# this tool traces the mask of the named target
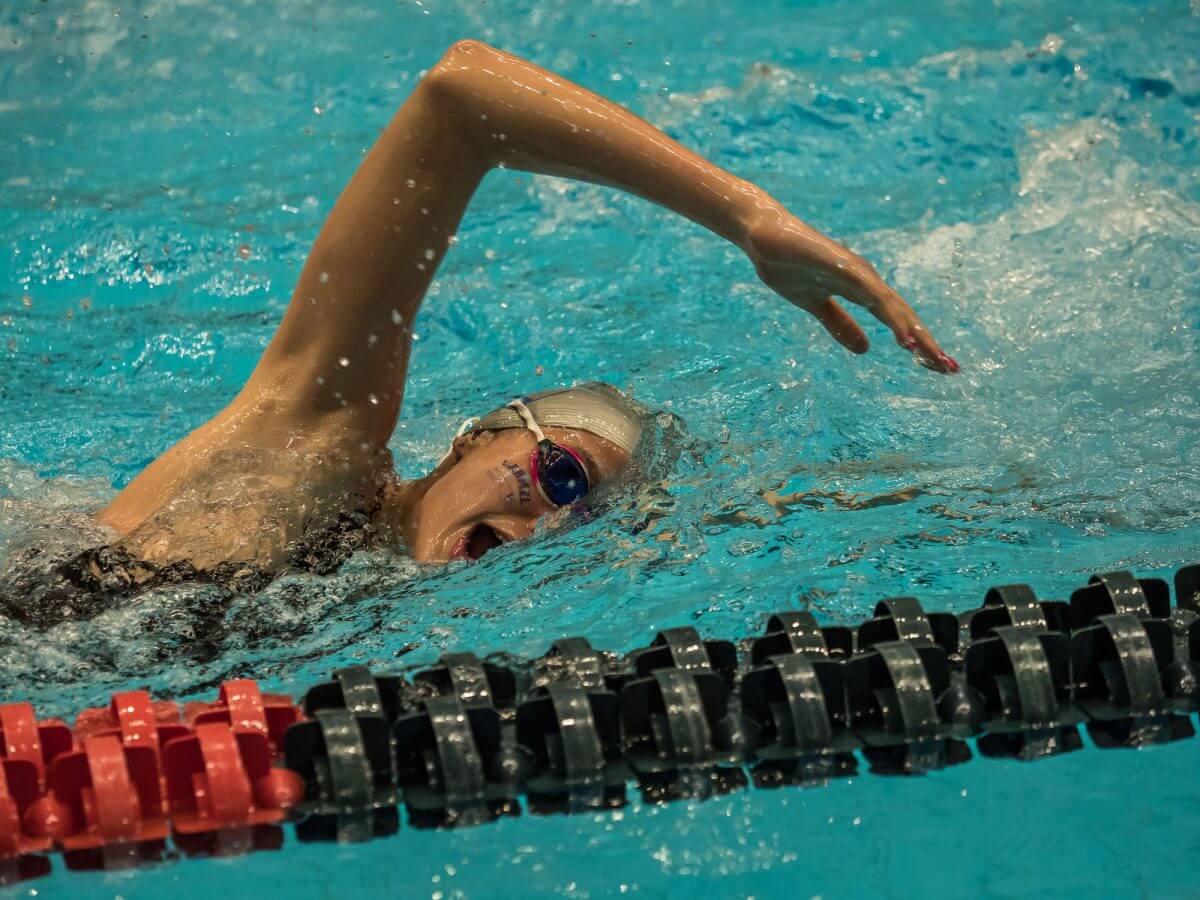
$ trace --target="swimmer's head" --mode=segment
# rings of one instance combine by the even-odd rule
[[[537,519],[569,503],[586,490],[592,490],[617,474],[629,463],[643,431],[648,411],[616,389],[597,381],[550,390],[517,399],[465,423],[435,471],[411,487],[400,506],[401,528],[417,561],[445,562],[455,558],[478,558],[493,547],[533,535]]]

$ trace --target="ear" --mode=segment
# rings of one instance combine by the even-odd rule
[[[451,461],[455,462],[469,455],[475,450],[491,443],[495,438],[495,432],[487,431],[485,432],[472,432],[454,438],[448,457]]]
[[[488,431],[484,432],[473,432],[454,438],[449,450],[441,460],[430,475],[440,477],[449,471],[461,460],[469,456],[478,449],[491,443],[495,438],[495,432]]]

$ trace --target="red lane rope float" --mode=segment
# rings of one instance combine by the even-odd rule
[[[303,799],[304,787],[299,775],[289,770],[271,767],[271,754],[267,737],[259,731],[233,728],[220,722],[200,722],[191,735],[173,740],[164,747],[163,759],[166,775],[168,806],[174,829],[181,834],[193,834],[240,826],[277,823],[286,818],[290,808]]]
[[[121,868],[160,858],[168,835],[174,829],[177,846],[187,852],[242,852],[280,846],[283,834],[277,826],[303,798],[305,784],[295,772],[271,767],[281,752],[286,728],[305,717],[289,695],[261,693],[256,682],[239,678],[223,684],[215,701],[181,705],[165,700],[153,700],[145,689],[114,694],[108,706],[84,710],[76,717],[74,733],[59,719],[38,720],[30,703],[0,704],[0,886],[45,875],[51,866],[46,851],[62,849],[69,868]]]
[[[83,850],[118,844],[135,844],[166,839],[168,824],[164,814],[156,752],[149,747],[124,745],[117,734],[102,734],[85,738],[80,748],[55,758],[47,777],[48,793],[31,807],[26,817],[30,833],[52,837],[64,851]]]
[[[304,796],[303,780],[292,771],[273,767],[288,727],[305,717],[289,695],[261,693],[256,681],[237,679],[222,684],[216,701],[188,703],[182,716],[178,703],[152,699],[145,689],[114,694],[108,706],[84,710],[75,719],[75,733],[58,719],[37,720],[33,707],[26,702],[0,706],[0,864],[0,884],[26,877],[13,866],[55,846],[70,855],[104,849],[149,847],[164,840],[173,826],[177,835],[199,835],[250,826],[279,824]],[[263,832],[256,830],[255,847]]]
[[[37,720],[32,705],[26,702],[0,705],[0,757],[9,760],[26,760],[34,766],[39,786],[44,781],[47,768],[56,757],[72,749],[74,742],[70,729],[60,719]]]
[[[192,702],[185,705],[184,718],[193,727],[208,723],[223,723],[234,729],[259,733],[268,740],[268,747],[272,759],[278,758],[283,744],[283,736],[289,726],[303,718],[301,711],[290,696],[281,694],[262,694],[256,681],[249,679],[236,679],[222,683],[216,702]]]
[[[147,691],[138,690],[113,694],[109,707],[88,709],[78,715],[75,722],[75,734],[78,739],[103,735],[116,735],[124,746],[146,746],[154,752],[156,765],[161,761],[161,749],[169,740],[189,734],[189,728],[179,721],[178,705],[169,701],[152,701]]]
[[[25,816],[40,796],[36,766],[32,762],[22,759],[2,759],[0,763],[0,860],[32,853],[39,853],[50,849],[52,841],[49,837],[30,834],[24,824]]]

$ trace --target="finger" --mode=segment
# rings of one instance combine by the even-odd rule
[[[869,340],[857,322],[831,297],[826,297],[805,305],[805,309],[812,314],[835,339],[853,353],[860,354],[867,352],[869,348]]]
[[[943,351],[930,330],[902,297],[875,274],[871,273],[854,281],[848,289],[848,298],[865,306],[892,331],[898,344],[913,353],[920,364],[932,370],[946,374],[956,373],[959,368],[958,363]]]

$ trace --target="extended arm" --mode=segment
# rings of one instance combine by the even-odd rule
[[[909,306],[881,280],[868,263],[807,226],[759,188],[707,162],[628,111],[560,77],[480,43],[466,40],[455,45],[421,82],[391,122],[336,203],[312,249],[286,315],[243,394],[288,397],[286,412],[302,423],[343,410],[346,424],[381,446],[388,440],[399,411],[410,350],[411,322],[477,185],[488,170],[499,165],[613,185],[676,211],[745,249],[765,283],[813,315],[843,344],[857,353],[867,350],[866,335],[830,295],[839,295],[872,311],[925,365],[945,373],[956,369]]]

